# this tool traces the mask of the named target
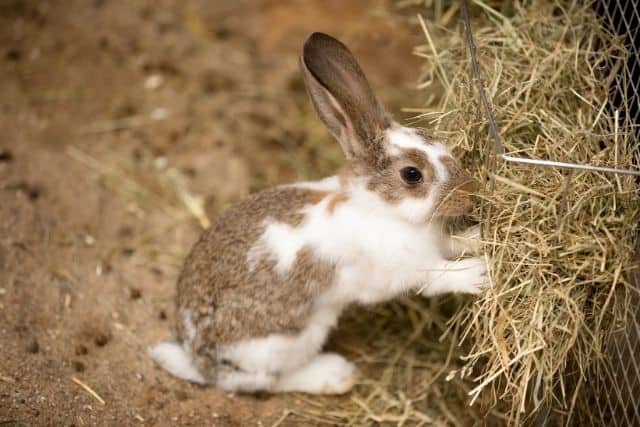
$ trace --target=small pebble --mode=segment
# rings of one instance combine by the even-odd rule
[[[174,393],[177,400],[180,401],[184,401],[188,399],[189,397],[187,393],[185,391],[181,390],[176,390]]]
[[[169,114],[168,110],[165,108],[160,107],[153,109],[150,114],[150,119],[158,121],[163,120],[167,118]]]
[[[26,348],[26,352],[34,354],[39,352],[40,347],[38,342],[35,338],[31,338],[27,344]]]
[[[159,74],[154,74],[152,75],[151,75],[145,80],[144,85],[145,89],[150,90],[154,90],[159,88],[163,83],[163,77]]]
[[[128,226],[124,225],[126,226],[122,226],[118,231],[118,235],[123,238],[128,238],[132,236],[133,236],[134,232],[132,227]]]
[[[85,364],[79,361],[73,361],[72,364],[73,367],[76,372],[80,373],[85,371]]]
[[[21,59],[22,55],[21,51],[15,48],[11,48],[13,49],[9,49],[6,53],[6,58],[9,60],[14,61],[18,61]]]
[[[87,235],[84,236],[84,241],[85,245],[90,247],[94,245],[95,243],[95,238],[92,236],[87,234]]]
[[[214,34],[217,39],[221,40],[225,40],[231,37],[232,33],[230,29],[226,28],[220,28],[216,30]]]
[[[0,162],[9,162],[13,161],[14,158],[12,152],[6,149],[0,149]]]
[[[106,345],[109,342],[110,338],[107,334],[102,333],[98,333],[94,338],[94,342],[97,346],[102,347]]]
[[[168,161],[166,157],[162,156],[160,156],[155,158],[154,163],[156,169],[161,170],[166,169],[168,165]]]
[[[140,290],[134,287],[130,287],[129,290],[129,295],[132,300],[136,300],[141,298],[141,294],[142,295]]]
[[[75,349],[75,354],[78,355],[84,355],[88,354],[88,349],[85,345],[79,344],[81,345],[77,345]]]
[[[123,248],[121,251],[122,255],[128,257],[132,256],[135,252],[136,251],[132,248]]]

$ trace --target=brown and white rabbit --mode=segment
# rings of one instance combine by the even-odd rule
[[[327,336],[345,307],[352,303],[373,304],[415,291],[427,296],[448,292],[479,293],[488,282],[484,257],[455,260],[463,251],[474,251],[477,241],[459,240],[443,232],[442,217],[463,215],[472,205],[473,180],[459,165],[445,145],[424,130],[404,127],[393,121],[373,93],[359,65],[344,44],[326,34],[314,33],[307,39],[300,62],[307,90],[320,118],[340,144],[349,163],[346,173],[317,181],[282,186],[250,196],[222,213],[208,231],[204,232],[187,257],[177,285],[178,341],[161,343],[150,350],[153,359],[172,374],[191,381],[215,385],[227,391],[253,391],[327,393],[343,393],[353,386],[355,367],[338,354],[321,352]],[[467,237],[477,237],[477,227],[466,231]]]

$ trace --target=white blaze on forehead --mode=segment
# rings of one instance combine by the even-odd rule
[[[442,142],[436,141],[428,144],[423,137],[414,129],[401,126],[394,126],[386,131],[388,144],[388,152],[390,155],[397,156],[402,154],[403,150],[412,149],[416,149],[424,152],[435,170],[438,180],[443,181],[448,178],[447,170],[440,160],[442,156],[450,157],[451,155],[449,150]]]
[[[402,151],[398,149],[417,149],[422,151],[426,151],[427,143],[414,129],[401,126],[394,126],[386,131],[389,144],[390,151],[394,151],[399,154]]]

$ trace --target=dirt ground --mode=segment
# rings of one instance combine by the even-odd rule
[[[358,56],[381,97],[398,117],[400,107],[419,104],[414,87],[421,63],[410,51],[421,41],[419,28],[407,22],[412,12],[389,1],[291,0],[231,1],[181,0],[71,0],[63,2],[6,0],[0,5],[0,426],[61,425],[298,425],[286,416],[301,396],[236,396],[177,380],[155,367],[146,352],[147,347],[172,335],[174,283],[183,258],[203,225],[221,209],[250,192],[281,182],[317,177],[340,166],[340,151],[313,115],[296,63],[305,36],[312,31],[326,31],[344,40]],[[348,336],[347,340],[350,348],[364,345],[362,337]],[[318,399],[318,411],[341,397]],[[83,385],[98,393],[95,398]]]

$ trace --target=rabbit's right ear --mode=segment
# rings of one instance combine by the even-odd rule
[[[338,141],[348,159],[368,157],[374,147],[381,143],[379,136],[391,123],[391,119],[373,93],[362,70],[354,57],[345,45],[332,37],[322,33],[313,33],[305,43],[300,63],[308,93],[321,120]]]

